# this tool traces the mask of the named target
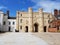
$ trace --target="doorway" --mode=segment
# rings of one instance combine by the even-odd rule
[[[11,27],[9,25],[9,33],[11,31]]]
[[[44,32],[46,32],[46,26],[44,26]]]
[[[36,22],[34,25],[34,32],[38,32],[38,24]]]
[[[26,31],[24,32],[28,32],[28,26],[24,27],[26,28]]]

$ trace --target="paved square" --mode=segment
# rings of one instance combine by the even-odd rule
[[[48,43],[50,45],[60,45],[60,33],[53,33],[45,32],[47,33],[42,32],[44,33],[31,33],[34,35],[42,39]]]
[[[18,32],[20,33],[8,33],[0,34],[0,45],[48,45],[47,42],[46,42],[40,38],[33,35],[31,34],[33,33],[22,33]]]

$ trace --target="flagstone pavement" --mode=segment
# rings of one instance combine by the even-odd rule
[[[31,34],[33,33],[19,33],[21,32],[17,33],[13,33],[15,32],[10,33],[8,32],[9,33],[0,34],[0,45],[48,45],[48,43],[40,38],[33,35]]]

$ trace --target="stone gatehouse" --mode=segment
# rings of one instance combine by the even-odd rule
[[[16,31],[23,32],[48,32],[49,22],[50,21],[52,21],[54,17],[51,13],[45,12],[44,13],[42,8],[39,8],[38,12],[33,12],[32,8],[31,7],[27,9],[29,10],[27,12],[21,11],[17,11],[16,20]]]

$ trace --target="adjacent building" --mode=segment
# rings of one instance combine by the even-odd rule
[[[9,17],[8,20],[8,31],[15,32],[16,28],[16,17]]]
[[[1,31],[5,32],[9,32],[14,31],[15,33],[16,25],[16,17],[11,17],[9,16],[9,12],[8,10],[5,14],[3,11],[0,11],[0,31],[3,32]],[[10,23],[11,23],[11,24],[10,25]]]
[[[8,20],[8,15],[7,14],[3,14],[5,13],[0,10],[0,31],[8,31],[8,22],[7,24]]]
[[[49,32],[56,32],[60,30],[60,10],[55,9],[54,12],[54,17],[56,18],[49,23],[50,25]]]

